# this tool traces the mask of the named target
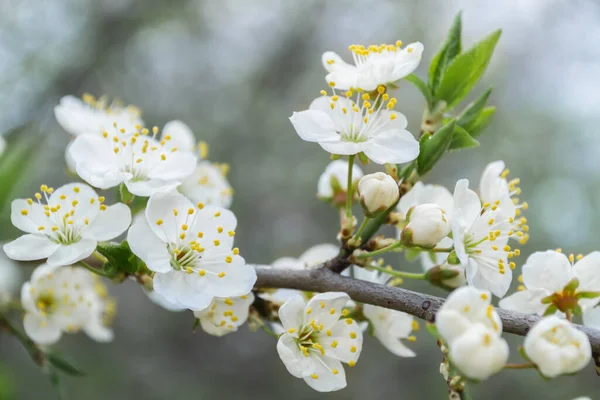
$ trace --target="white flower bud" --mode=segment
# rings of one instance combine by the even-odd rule
[[[551,316],[543,319],[534,326],[526,336],[524,343],[526,354],[544,376],[552,378],[562,374],[569,374],[577,372],[586,366],[591,361],[591,348],[589,340],[585,334],[574,327],[571,323],[556,316]]]
[[[366,215],[372,218],[385,211],[397,201],[399,197],[399,189],[397,184],[391,176],[381,172],[366,175],[359,181],[358,188],[361,204]]]
[[[401,235],[402,241],[407,245],[427,247],[433,247],[445,237],[447,236],[451,229],[451,224],[449,219],[443,209],[436,204],[423,204],[414,207],[410,210],[407,216],[408,223],[404,228]]]

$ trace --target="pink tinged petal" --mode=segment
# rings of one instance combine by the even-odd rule
[[[319,343],[323,346],[326,356],[331,357],[345,363],[356,362],[361,354],[363,339],[362,330],[354,320],[344,319],[336,321],[329,329],[326,328],[319,333]]]
[[[466,275],[468,283],[478,289],[483,290],[488,290],[497,297],[501,298],[505,295],[509,288],[512,280],[512,269],[505,269],[505,273],[501,274],[498,270],[485,265],[478,265],[476,261],[470,258],[466,270]]]
[[[175,191],[159,192],[151,196],[148,202],[145,213],[149,225],[152,230],[163,242],[176,243],[179,239],[178,235],[181,229],[181,225],[185,223],[188,217],[187,213],[190,208],[195,209],[195,207],[186,197]],[[177,216],[173,211],[177,209]],[[157,223],[162,220],[162,223]]]
[[[131,223],[131,211],[124,203],[118,203],[117,204],[107,207],[106,210],[100,212],[96,218],[83,232],[82,237],[100,241],[110,240],[120,235],[125,232]]]
[[[83,239],[79,241],[68,245],[61,245],[53,254],[49,256],[47,261],[49,265],[56,266],[66,266],[89,257],[94,251],[97,245],[97,240]]]
[[[325,329],[327,329],[334,325],[340,318],[343,307],[347,304],[350,299],[346,293],[340,292],[329,292],[316,295],[308,302],[304,318],[304,324],[308,323],[312,320],[315,320],[318,325],[323,324]]]
[[[304,377],[304,381],[313,389],[319,392],[330,392],[340,390],[346,387],[347,383],[346,382],[345,371],[341,363],[338,361],[325,356],[317,356],[310,357],[315,360],[314,365],[313,375]]]
[[[15,199],[11,204],[11,222],[18,229],[27,233],[41,233],[38,229],[39,227],[44,226],[46,230],[50,228],[51,222],[48,217],[44,214],[44,210],[43,206],[35,202],[30,206],[25,199]],[[26,215],[22,214],[25,209]]]
[[[379,164],[392,163],[405,163],[414,160],[419,155],[419,142],[413,137],[411,133],[403,129],[389,129],[378,134],[366,143],[364,153],[374,162]]]
[[[299,112],[294,112],[290,120],[301,139],[311,142],[316,142],[329,141],[336,138],[338,135],[335,129],[335,125],[333,120],[329,115],[322,111],[316,110],[306,110]]]
[[[59,341],[62,335],[60,327],[55,324],[50,320],[44,317],[40,317],[27,313],[24,318],[23,323],[25,332],[29,338],[30,338],[36,343],[42,345],[52,345]]]
[[[573,267],[573,275],[579,279],[580,283],[579,290],[596,291],[600,291],[600,251],[595,251],[580,259]]]
[[[133,253],[145,262],[148,268],[153,271],[159,273],[166,273],[172,270],[170,263],[172,257],[167,249],[166,244],[160,239],[156,235],[147,224],[136,224],[130,228],[127,236],[127,240]]]
[[[277,347],[278,355],[291,375],[298,378],[309,376],[315,371],[315,360],[311,357],[305,357],[298,346],[294,337],[289,334],[285,333],[278,339]]]
[[[504,309],[515,311],[528,314],[542,314],[548,305],[542,304],[541,300],[552,293],[543,289],[528,289],[526,290],[519,291],[499,301],[499,306]]]
[[[166,142],[165,147],[169,149],[174,148],[178,148],[179,150],[192,151],[195,149],[196,139],[192,131],[188,125],[178,120],[172,120],[165,125],[162,131],[163,138],[167,135],[171,135],[171,140]]]
[[[151,170],[148,175],[150,180],[161,180],[165,181],[178,180],[182,180],[191,175],[195,171],[197,160],[193,153],[184,151],[175,151],[166,155],[166,159],[159,161],[158,165]]]
[[[545,289],[551,292],[559,292],[573,278],[571,264],[566,255],[550,250],[542,252],[536,252],[529,256],[523,268],[523,283],[529,289]]]
[[[161,192],[165,192],[172,191],[180,185],[180,181],[167,181],[159,179],[150,179],[146,180],[140,181],[135,181],[127,180],[124,182],[128,190],[133,194],[142,197],[147,197],[151,196],[156,193]]]
[[[20,237],[13,241],[8,243],[3,246],[4,251],[8,257],[15,260],[24,261],[38,260],[49,257],[51,255],[60,247],[60,244],[50,241],[45,235],[28,234]]]
[[[153,282],[155,291],[161,295],[169,302],[178,306],[193,310],[202,310],[209,306],[214,297],[206,292],[207,280],[195,273],[189,274],[185,272],[173,270],[167,273],[157,273],[154,277]]]
[[[298,330],[303,323],[303,317],[305,309],[306,303],[304,299],[301,295],[298,295],[293,297],[280,307],[278,312],[280,320],[286,333],[291,329]],[[296,335],[298,332],[295,332]]]

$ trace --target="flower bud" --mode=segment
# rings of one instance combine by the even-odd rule
[[[381,172],[365,175],[359,182],[358,187],[361,205],[366,216],[370,217],[374,217],[382,213],[390,207],[395,204],[399,197],[399,189],[397,184],[391,176]]]
[[[451,229],[451,224],[445,212],[437,204],[421,204],[410,209],[407,215],[407,224],[402,231],[401,236],[401,241],[408,246],[433,247],[445,237],[447,236]]]

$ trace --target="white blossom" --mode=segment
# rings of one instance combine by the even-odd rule
[[[499,316],[491,304],[491,293],[467,286],[459,288],[450,294],[436,315],[436,326],[442,338],[448,343],[450,356],[453,362],[463,374],[473,379],[483,380],[502,369],[506,362],[509,351],[507,343],[501,338],[502,328],[502,323]]]
[[[512,270],[515,266],[514,262],[507,260],[518,254],[518,250],[512,250],[508,243],[508,239],[513,233],[511,226],[515,212],[515,205],[509,200],[497,200],[492,204],[486,204],[482,206],[478,195],[468,188],[469,181],[464,179],[457,182],[454,194],[454,210],[452,218],[452,230],[455,252],[462,266],[466,268],[466,277],[469,284],[481,289],[490,290],[495,296],[502,297],[508,291],[512,278]]]
[[[153,280],[154,290],[174,305],[194,310],[206,309],[215,297],[232,297],[246,295],[252,288],[256,280],[256,273],[251,266],[246,265],[237,248],[233,248],[233,244],[237,220],[231,211],[215,206],[205,206],[201,202],[195,206],[186,198],[175,191],[154,194],[150,198],[145,212],[147,223],[133,224],[128,233],[128,241],[132,251],[145,262],[148,268],[155,272]]]
[[[347,181],[348,169],[348,162],[343,160],[335,160],[329,164],[321,175],[318,181],[318,185],[317,196],[321,199],[334,202],[336,204],[345,204],[348,187]],[[354,187],[363,176],[363,172],[359,166],[353,163],[352,172],[352,183]]]
[[[494,331],[488,327],[479,324],[470,328],[450,344],[449,349],[451,359],[453,363],[460,371],[464,375],[472,379],[481,380],[487,379],[492,375],[502,370],[505,365],[509,355],[509,349],[508,345],[504,339]]]
[[[85,94],[81,100],[73,96],[66,96],[61,99],[59,105],[55,106],[54,113],[57,121],[68,133],[75,136],[83,134],[91,134],[100,135],[105,131],[111,130],[116,126],[130,132],[143,126],[143,122],[141,119],[141,111],[136,107],[131,105],[124,107],[114,103],[109,104],[107,98],[103,97],[96,100],[91,94]]]
[[[405,163],[413,160],[419,155],[419,143],[406,128],[407,121],[404,115],[394,109],[397,100],[380,89],[374,99],[367,93],[356,92],[356,98],[352,100],[354,93],[351,89],[342,97],[336,94],[334,89],[333,97],[326,96],[326,91],[321,91],[325,95],[314,100],[308,110],[294,113],[290,119],[299,136],[305,141],[316,142],[325,150],[333,154],[342,155],[353,155],[363,152],[369,159],[378,164],[393,163]]]
[[[358,184],[358,191],[360,198],[361,205],[366,214],[370,216],[376,215],[386,210],[393,205],[398,200],[399,194],[399,190],[398,185],[392,177],[382,172],[368,174],[361,178]]]
[[[449,288],[455,288],[463,286],[467,283],[465,275],[465,268],[460,265],[451,265],[446,262],[449,253],[443,252],[432,252],[422,251],[419,256],[423,271],[426,272],[437,266],[444,270],[449,270],[457,272],[457,276],[453,278],[442,280],[442,283]],[[450,237],[446,237],[438,243],[436,247],[443,248],[448,248],[453,245],[453,241]]]
[[[56,343],[61,337],[63,332],[73,333],[83,330],[88,336],[97,341],[104,342],[112,340],[114,334],[106,325],[114,313],[114,305],[106,296],[106,289],[97,277],[85,269],[72,267],[57,267],[43,264],[34,271],[29,282],[23,285],[21,293],[21,303],[25,312],[24,321],[25,333],[35,342],[42,345],[50,345]]]
[[[139,131],[113,130],[111,134],[105,130],[101,135],[85,134],[78,136],[69,148],[69,153],[74,162],[77,174],[92,186],[102,189],[106,189],[124,183],[130,192],[139,196],[149,196],[159,191],[165,191],[177,187],[181,181],[191,175],[196,165],[196,158],[192,152],[179,149],[170,144],[172,137],[168,134],[160,141],[155,138],[159,130],[155,128],[150,136],[147,129]]]
[[[583,292],[597,292],[600,296],[600,252],[596,251],[591,253],[584,257],[580,256],[578,261],[573,264],[575,258],[572,254],[569,259],[565,254],[552,250],[541,252],[536,252],[529,256],[522,269],[522,276],[523,286],[521,290],[501,300],[499,304],[501,308],[527,313],[534,313],[542,315],[549,305],[542,303],[542,299],[554,294],[553,303],[561,311],[566,312],[562,305],[570,307],[576,304],[580,305],[585,313],[589,309],[600,302],[600,297],[578,299],[577,294]],[[579,283],[577,288],[571,291],[563,289],[574,279],[578,279]]]
[[[0,308],[10,300],[15,293],[16,290],[20,285],[22,277],[22,272],[18,265],[8,258],[3,251],[0,251]]]
[[[165,146],[172,148],[176,148],[185,151],[195,152],[196,146],[196,139],[190,127],[180,120],[171,120],[162,128],[161,140],[166,140]]]
[[[273,268],[302,270],[300,269],[311,269],[322,264],[322,263],[331,259],[338,255],[339,251],[339,246],[325,243],[313,246],[305,251],[299,258],[287,257],[280,258],[275,261],[269,266]],[[300,295],[304,296],[304,292],[298,290],[281,288],[280,289],[264,290],[259,294],[260,297],[277,305],[281,305],[296,295]]]
[[[587,335],[576,328],[568,321],[555,316],[549,316],[536,323],[528,333],[524,341],[524,348],[528,357],[545,377],[553,378],[559,375],[575,373],[585,367],[591,361],[591,346]]]
[[[121,202],[111,206],[103,205],[104,198],[98,196],[94,190],[85,184],[70,183],[55,190],[43,184],[40,189],[41,193],[36,193],[33,199],[18,199],[13,201],[11,207],[11,220],[14,226],[27,233],[4,246],[4,250],[10,258],[22,261],[37,260],[47,258],[47,263],[54,266],[73,264],[91,255],[96,248],[98,242],[112,239],[122,234],[131,224],[131,214],[129,208]]]
[[[206,309],[199,311],[194,311],[194,316],[200,320],[200,325],[206,333],[216,336],[222,336],[229,333],[234,332],[247,320],[249,313],[249,308],[254,300],[254,295],[250,292],[249,294],[241,296],[228,298],[215,298]]]
[[[337,88],[343,89],[358,88],[368,91],[376,90],[380,85],[390,85],[413,72],[420,63],[423,46],[419,41],[402,48],[402,41],[397,41],[395,45],[373,45],[366,48],[361,45],[352,45],[348,48],[352,51],[354,65],[344,62],[338,54],[330,51],[324,53],[322,57],[323,65],[329,73],[325,79]]]
[[[201,202],[208,205],[214,205],[226,208],[230,207],[232,200],[233,191],[226,177],[228,166],[225,164],[218,164],[203,160],[199,160],[196,167],[190,176],[184,179],[178,190],[188,198],[195,202]]]
[[[443,209],[438,204],[422,204],[412,208],[409,212],[407,225],[403,228],[401,237],[407,244],[426,247],[433,247],[449,234],[451,227],[451,222]]]
[[[280,337],[277,346],[278,353],[289,373],[295,377],[304,379],[307,384],[314,389],[321,392],[328,392],[343,389],[346,385],[345,373],[342,362],[354,366],[359,357],[362,347],[362,331],[354,320],[350,318],[341,318],[343,308],[350,299],[346,293],[329,292],[316,295],[308,303],[300,296],[296,296],[287,301],[279,310],[279,316],[285,331]]]

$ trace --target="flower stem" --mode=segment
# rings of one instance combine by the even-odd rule
[[[355,155],[348,155],[348,167],[347,182],[347,186],[346,193],[347,191],[346,208],[346,217],[347,221],[350,221],[352,217],[352,201],[354,194],[352,189],[352,185],[353,181],[352,182],[353,167]]]
[[[448,248],[435,248],[427,251],[437,253],[449,253],[453,251],[455,249],[452,247]]]
[[[92,253],[92,256],[103,263],[109,262],[108,261],[108,259],[96,250]]]
[[[571,310],[566,310],[566,319],[570,322],[572,322],[572,314]]]
[[[370,220],[370,218],[366,217],[365,217],[362,222],[359,228],[355,234],[353,238],[353,240],[357,240],[361,237],[360,236]]]
[[[535,368],[535,365],[532,363],[517,363],[513,364],[507,364],[503,367],[506,369],[524,369]]]
[[[386,247],[371,252],[360,254],[354,257],[361,259],[368,258],[386,253],[395,249],[401,246],[401,242],[396,242]]]
[[[413,273],[401,271],[386,269],[388,268],[384,268],[377,266],[371,265],[366,267],[367,268],[372,270],[376,270],[389,275],[396,277],[404,278],[408,279],[425,280],[426,278],[425,273]]]
[[[112,278],[112,276],[111,276],[105,272],[90,265],[83,261],[79,261],[79,264],[86,269],[91,272],[97,275],[109,278]]]

